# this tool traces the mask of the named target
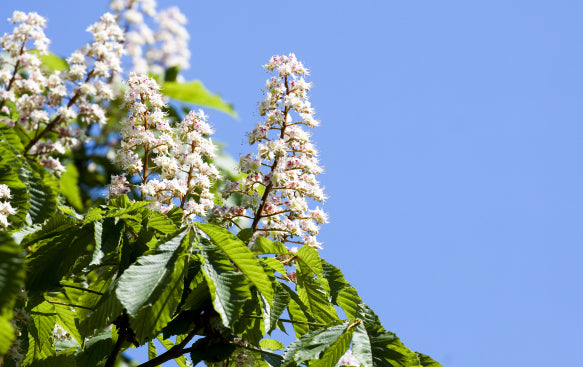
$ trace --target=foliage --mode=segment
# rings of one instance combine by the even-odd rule
[[[65,60],[46,51],[41,33],[44,22],[39,16],[15,12],[12,22],[39,28],[33,33],[38,45],[28,51],[19,35],[31,29],[18,29],[1,41],[6,57],[0,77],[0,158],[0,227],[0,366],[137,366],[123,354],[123,350],[147,344],[149,361],[138,366],[147,367],[173,360],[181,367],[202,362],[209,366],[321,366],[352,365],[373,366],[440,366],[431,357],[410,351],[394,334],[384,329],[375,313],[363,301],[338,268],[321,258],[315,236],[326,215],[319,209],[308,211],[305,196],[320,201],[323,197],[313,176],[319,172],[314,151],[297,125],[316,126],[311,109],[303,100],[310,85],[301,78],[306,72],[293,56],[272,59],[266,69],[279,71],[281,82],[272,79],[261,113],[288,145],[276,147],[278,153],[243,157],[239,173],[221,166],[225,153],[211,154],[209,147],[196,164],[191,162],[206,138],[203,114],[184,117],[183,109],[160,102],[153,78],[129,76],[151,84],[151,93],[115,81],[125,75],[114,58],[123,43],[112,34],[128,35],[133,27],[117,28],[115,21],[131,11],[152,15],[153,8],[112,2],[118,17],[104,15],[101,22],[91,27],[96,42]],[[231,105],[206,90],[200,82],[177,82],[182,64],[166,63],[162,56],[145,69],[162,84],[161,93],[181,101],[211,107],[235,115]],[[168,187],[153,194],[149,185],[162,182],[173,183],[166,159],[183,151],[184,145],[193,147],[181,162],[183,176],[192,181],[215,167],[223,174],[215,181],[185,185],[189,189],[168,199],[163,206],[155,200],[174,191]],[[142,168],[132,171],[129,154],[112,163],[111,156],[119,147],[119,140],[135,138],[127,133],[133,117],[143,118],[142,131],[151,133],[156,143],[143,142],[132,147]],[[268,138],[258,126],[251,139],[268,145],[279,140]],[[278,331],[295,334],[296,340],[286,347],[277,337]],[[37,98],[36,110],[27,110],[23,101]],[[182,23],[176,10],[164,14],[175,22]],[[200,124],[181,135],[171,129]],[[136,69],[144,61],[130,51]],[[147,125],[151,120],[160,117],[163,127]],[[162,152],[161,138],[166,135],[167,152]],[[300,116],[299,122],[290,124],[292,112]],[[261,158],[271,170],[262,173]],[[161,31],[173,29],[160,20]],[[102,49],[109,47],[113,53],[105,57]],[[307,180],[310,185],[298,186],[297,180]],[[112,96],[99,99],[98,90]],[[200,215],[214,202],[208,216]],[[158,41],[151,41],[148,47],[155,49]],[[158,352],[156,340],[166,349]],[[99,196],[109,190],[107,201]],[[299,247],[286,247],[286,241]],[[7,47],[11,42],[22,47]]]

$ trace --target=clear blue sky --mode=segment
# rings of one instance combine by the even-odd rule
[[[190,21],[192,67],[184,75],[203,80],[207,87],[233,102],[241,118],[237,121],[217,112],[208,112],[217,130],[216,139],[227,142],[232,155],[249,152],[243,134],[254,126],[259,117],[255,110],[267,74],[260,68],[273,54],[293,52],[312,70],[312,103],[323,126],[314,133],[326,171],[322,180],[330,197],[325,206],[332,218],[319,237],[326,242],[323,256],[341,268],[369,305],[380,315],[383,323],[413,349],[430,355],[448,367],[461,367],[582,365],[583,297],[581,283],[583,276],[583,27],[581,21],[583,5],[580,1],[302,1],[166,1],[161,6],[179,5]],[[106,9],[107,1],[22,1],[1,1],[0,18],[7,18],[14,9],[39,12],[49,18],[48,34],[53,40],[52,50],[65,56],[90,38],[83,30]],[[11,29],[5,22],[0,24],[1,33]]]

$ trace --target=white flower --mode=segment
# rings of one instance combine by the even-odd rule
[[[210,189],[218,177],[219,173],[215,166],[204,161],[212,158],[215,148],[206,136],[213,131],[207,123],[205,113],[192,111],[176,127],[172,127],[162,111],[166,106],[159,91],[160,87],[154,80],[131,72],[125,97],[126,106],[132,113],[122,124],[120,135],[122,139],[121,148],[116,155],[115,160],[128,175],[138,174],[142,181],[138,186],[142,199],[151,200],[150,209],[166,212],[179,202],[184,214],[184,221],[192,220],[197,216],[204,216],[213,205]],[[110,198],[118,195],[130,185],[125,180],[122,188],[113,182],[121,179],[114,175],[110,189]],[[149,156],[143,159],[136,153],[142,151]],[[142,162],[152,162],[147,165]]]
[[[4,184],[0,184],[0,199],[4,198],[9,199],[11,198],[11,192],[8,186]]]
[[[238,182],[225,185],[223,196],[228,199],[232,193],[244,194],[240,205],[247,210],[224,210],[217,206],[211,213],[211,219],[220,223],[232,224],[238,217],[246,216],[254,218],[253,229],[256,236],[266,235],[283,242],[300,243],[321,249],[321,244],[315,239],[321,224],[327,222],[327,214],[320,209],[308,210],[308,199],[319,201],[325,200],[324,193],[314,175],[321,173],[323,169],[318,165],[317,152],[310,140],[310,133],[304,130],[304,126],[313,127],[318,125],[309,102],[307,93],[311,87],[311,83],[305,81],[303,77],[309,73],[293,54],[285,56],[273,56],[266,66],[267,70],[278,73],[266,82],[265,98],[259,105],[259,113],[266,119],[258,124],[248,135],[250,144],[257,144],[258,156],[245,155],[240,158],[240,171],[247,175]],[[267,193],[259,199],[258,192]]]

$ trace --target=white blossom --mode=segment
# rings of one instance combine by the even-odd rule
[[[279,241],[307,245],[321,249],[321,244],[316,238],[321,224],[328,222],[328,215],[319,208],[309,210],[309,201],[322,201],[326,198],[315,176],[323,171],[318,161],[318,152],[310,141],[310,134],[303,126],[312,127],[319,125],[313,117],[314,112],[309,102],[307,93],[311,87],[311,83],[305,81],[304,77],[309,71],[291,54],[287,56],[274,56],[266,66],[267,70],[278,74],[266,81],[265,98],[259,105],[259,114],[264,117],[248,135],[250,144],[257,144],[258,155],[248,154],[240,157],[240,170],[245,176],[237,183],[228,182],[223,188],[223,197],[227,199],[233,194],[242,194],[241,206],[236,207],[216,206],[210,214],[209,220],[230,225],[240,218],[253,218],[252,228],[255,236],[267,236]]]
[[[154,80],[146,76],[131,73],[128,82],[128,88],[125,94],[125,104],[132,113],[122,124],[120,135],[122,139],[120,148],[115,157],[115,161],[130,177],[136,175],[140,177],[140,183],[132,185],[125,176],[112,176],[109,194],[110,198],[129,192],[131,186],[137,187],[142,199],[152,200],[151,208],[165,213],[177,204],[182,208],[185,221],[192,221],[196,216],[203,217],[213,205],[210,189],[219,176],[217,168],[206,161],[213,158],[215,148],[209,137],[213,131],[206,121],[206,117],[202,111],[197,112],[191,111],[177,126],[172,127],[163,112],[165,104],[159,91],[160,87]],[[145,156],[140,156],[137,151],[143,151]]]

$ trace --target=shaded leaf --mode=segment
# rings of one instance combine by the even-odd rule
[[[5,309],[12,309],[14,304],[15,299],[21,288],[24,284],[24,278],[25,274],[24,267],[24,257],[21,251],[10,237],[5,232],[0,232],[0,316]]]
[[[58,285],[59,280],[70,271],[75,264],[93,249],[94,245],[94,234],[92,225],[88,225],[83,227],[73,227],[64,232],[56,232],[54,236],[38,243],[34,245],[33,250],[27,257],[26,262],[28,270],[28,276],[26,280],[27,289],[32,290],[45,290]],[[60,259],[56,263],[55,259]]]
[[[161,240],[159,247],[145,253],[121,275],[116,291],[117,297],[130,316],[130,323],[136,334],[136,338],[142,342],[162,329],[171,319],[181,298],[186,272],[185,253],[189,243],[188,234],[184,232],[185,228]]]

